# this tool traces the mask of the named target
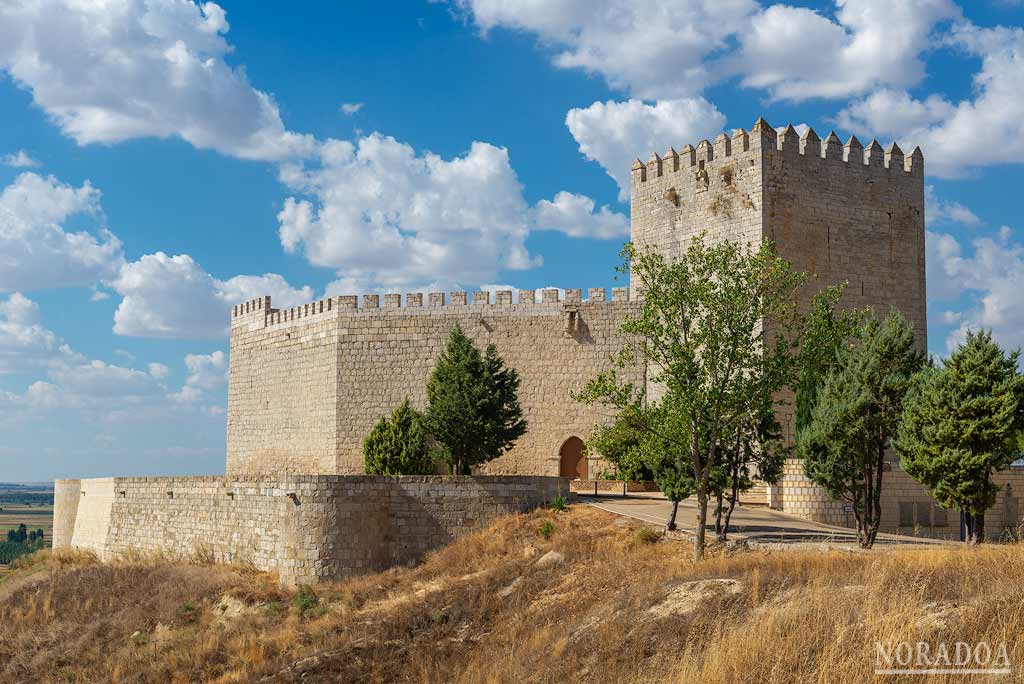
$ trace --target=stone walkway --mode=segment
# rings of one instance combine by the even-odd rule
[[[739,505],[732,515],[729,539],[748,543],[760,547],[777,547],[814,544],[856,545],[856,530],[812,522],[761,506]],[[654,527],[663,528],[670,513],[671,503],[660,494],[631,494],[625,498],[618,496],[579,496],[580,502],[614,513],[650,523]],[[948,541],[894,534],[878,534],[876,545],[928,545],[949,543]],[[692,535],[697,506],[695,498],[680,502],[676,525],[687,536]],[[709,508],[708,539],[714,539],[713,503]]]

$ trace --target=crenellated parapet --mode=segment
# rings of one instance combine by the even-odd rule
[[[245,322],[248,326],[263,327],[329,315],[358,314],[379,314],[398,309],[410,313],[428,312],[432,310],[457,310],[463,308],[502,308],[514,306],[543,308],[546,304],[563,306],[579,304],[622,303],[630,301],[629,287],[613,287],[609,298],[605,288],[589,288],[584,298],[582,289],[500,290],[436,292],[410,292],[403,296],[397,293],[336,296],[281,309],[273,308],[270,295],[232,306],[232,326]]]
[[[707,182],[702,174],[711,164],[717,167],[741,157],[750,157],[750,152],[772,157],[779,155],[784,159],[814,164],[825,159],[827,163],[844,164],[847,168],[891,174],[900,173],[924,178],[924,159],[920,148],[915,148],[910,156],[906,156],[894,141],[886,150],[875,139],[866,147],[853,135],[844,145],[833,130],[823,141],[811,127],[801,136],[791,124],[780,133],[761,117],[749,132],[741,128],[729,135],[722,133],[714,141],[702,140],[694,147],[688,143],[678,151],[671,147],[663,156],[654,152],[646,163],[637,158],[632,165],[632,181],[634,185],[646,183],[653,179],[675,174],[688,174],[695,177],[696,183]]]

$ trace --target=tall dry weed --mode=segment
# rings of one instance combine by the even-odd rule
[[[869,553],[809,550],[716,552],[697,565],[681,542],[638,540],[639,526],[594,509],[574,505],[566,514],[547,511],[507,517],[434,553],[416,568],[399,568],[315,587],[316,610],[279,585],[275,576],[251,569],[139,556],[101,564],[88,555],[57,552],[39,557],[14,573],[14,588],[0,602],[0,649],[20,656],[0,661],[0,681],[249,683],[261,681],[446,682],[465,684],[547,682],[823,682],[842,684],[874,680],[876,640],[1005,640],[1015,669],[1009,681],[1021,681],[1024,670],[1024,550],[1019,545],[882,550]],[[684,610],[671,603],[694,586],[715,586],[721,579],[738,581],[739,591],[701,596],[696,608]],[[37,581],[18,586],[17,577],[32,572]],[[554,529],[547,540],[536,531],[546,522]],[[940,677],[929,681],[973,681]]]

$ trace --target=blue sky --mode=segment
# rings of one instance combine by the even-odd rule
[[[859,0],[781,5],[751,0],[596,0],[307,3],[283,12],[279,3],[193,3],[187,0],[16,1],[0,5],[0,430],[0,480],[45,480],[53,477],[223,472],[228,312],[233,302],[269,293],[280,306],[335,294],[504,285],[521,288],[611,286],[618,247],[628,233],[628,161],[751,123],[762,114],[777,126],[806,123],[823,137],[830,131],[925,150],[928,195],[929,349],[942,356],[969,328],[988,327],[1010,348],[1024,344],[1024,233],[1016,190],[1024,180],[1024,3],[1013,0]]]

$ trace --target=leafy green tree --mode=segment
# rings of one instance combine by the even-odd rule
[[[795,432],[799,434],[810,422],[812,412],[817,400],[817,395],[826,375],[836,366],[841,351],[856,334],[867,314],[866,310],[838,309],[839,301],[846,287],[846,283],[820,291],[814,297],[809,315],[804,320],[799,338],[800,346],[797,365],[799,369],[796,391],[794,416]]]
[[[620,327],[629,339],[617,365],[620,369],[645,363],[652,382],[671,397],[672,421],[685,423],[687,430],[673,430],[665,434],[673,462],[688,460],[698,504],[694,550],[695,559],[703,558],[711,475],[719,462],[721,445],[738,424],[783,387],[792,384],[795,367],[794,340],[798,335],[797,291],[806,283],[806,276],[793,271],[789,263],[777,257],[771,245],[763,244],[757,251],[730,241],[709,245],[702,234],[692,240],[683,256],[671,263],[659,254],[641,252],[629,243],[623,248],[621,272],[629,272],[643,295],[639,313],[629,316]],[[635,397],[613,372],[598,375],[577,397],[583,401],[622,408]]]
[[[612,464],[618,477],[625,480],[636,481],[651,481],[655,479],[653,471],[648,463],[641,445],[645,433],[641,426],[636,424],[637,416],[640,406],[636,406],[633,411],[621,411],[611,424],[597,426],[587,442],[588,449],[598,453]]]
[[[469,474],[472,467],[496,458],[506,451],[526,432],[527,426],[517,397],[520,381],[516,370],[506,366],[492,343],[482,354],[456,323],[451,331],[445,350],[440,357],[427,386],[429,405],[425,415],[425,427],[439,445],[437,453],[449,466],[453,474]]]
[[[876,538],[881,516],[881,497],[885,451],[895,433],[912,377],[923,365],[925,357],[915,349],[913,333],[902,316],[894,311],[883,322],[871,315],[862,325],[858,333],[858,345],[841,350],[836,366],[828,373],[820,390],[808,424],[796,437],[807,478],[825,489],[832,498],[850,502],[856,519],[860,547],[871,548]]]
[[[735,423],[732,432],[724,438],[720,451],[720,463],[714,470],[711,480],[711,487],[716,501],[715,516],[715,526],[716,536],[719,541],[726,541],[732,514],[741,494],[753,488],[757,481],[775,485],[782,476],[784,462],[790,451],[784,444],[781,428],[776,419],[770,398],[766,397],[764,405],[745,419]]]
[[[984,512],[994,504],[998,488],[992,481],[993,473],[1007,467],[1019,456],[1017,440],[1024,423],[1024,378],[1018,370],[1019,350],[1007,354],[992,340],[991,333],[982,331],[976,334],[970,332],[941,368],[929,368],[918,375],[907,401],[894,445],[901,458],[901,469],[928,488],[941,505],[958,510],[965,516],[968,543],[984,541]]]
[[[392,413],[390,419],[383,417],[377,422],[364,440],[363,447],[366,474],[391,476],[427,474],[433,471],[433,465],[429,453],[426,432],[424,428],[422,415],[411,406],[409,400],[405,399]]]
[[[652,473],[659,489],[671,503],[670,515],[666,523],[666,531],[675,530],[679,503],[695,494],[696,484],[692,464],[685,449],[680,447],[690,444],[691,425],[685,413],[680,409],[678,396],[669,391],[662,399],[636,414],[635,424],[643,427],[643,436],[639,445],[640,459]]]

